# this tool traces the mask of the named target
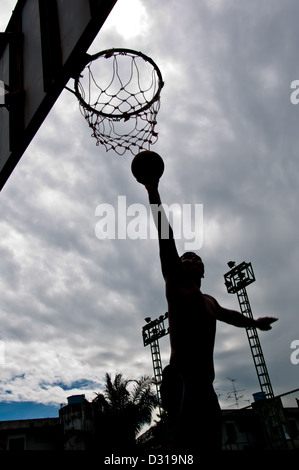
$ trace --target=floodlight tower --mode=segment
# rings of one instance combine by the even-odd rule
[[[255,277],[251,263],[243,262],[236,267],[234,262],[229,262],[228,264],[232,269],[224,275],[225,283],[228,293],[236,293],[237,295],[240,307],[241,313],[249,318],[253,319],[253,316],[246,289],[246,287],[255,281]],[[273,398],[274,395],[269,375],[257,331],[256,327],[247,327],[246,331],[250,347],[256,370],[260,386],[264,396],[264,398]]]
[[[262,400],[258,401],[254,405],[261,417],[261,423],[270,448],[282,449],[286,448],[286,441],[283,426],[287,427],[286,422],[284,418],[282,405],[279,398],[275,398],[266,364],[256,327],[247,327],[246,331],[257,374],[262,393]],[[235,267],[235,262],[231,261],[227,265],[232,269],[224,275],[225,283],[228,293],[236,293],[239,302],[241,313],[249,318],[253,319],[253,316],[246,290],[246,287],[255,281],[255,277],[251,263],[243,262]]]
[[[165,315],[161,315],[158,319],[153,320],[149,317],[145,318],[146,324],[142,329],[142,333],[144,346],[150,344],[153,366],[155,381],[157,392],[158,399],[161,404],[160,386],[162,381],[162,364],[159,344],[158,340],[169,333],[169,328],[166,329],[164,322],[168,317],[168,312],[166,312]]]

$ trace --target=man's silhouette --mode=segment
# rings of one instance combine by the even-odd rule
[[[149,184],[144,184],[148,194],[153,216],[158,230],[160,256],[162,272],[165,282],[168,309],[171,352],[169,365],[164,369],[161,390],[163,405],[167,410],[173,426],[173,434],[172,451],[177,452],[191,452],[221,450],[221,414],[218,400],[213,387],[214,375],[213,354],[217,320],[239,327],[256,327],[262,330],[271,330],[271,323],[278,319],[265,317],[253,320],[244,316],[238,312],[221,307],[213,297],[201,292],[201,281],[204,276],[204,265],[200,257],[193,253],[189,252],[179,257],[172,231],[161,204],[157,180]]]

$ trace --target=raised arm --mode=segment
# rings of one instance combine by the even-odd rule
[[[173,235],[173,231],[165,213],[158,189],[159,180],[164,171],[164,163],[162,157],[158,154],[149,150],[145,150],[136,155],[133,159],[131,165],[131,170],[136,179],[140,184],[144,185],[147,190],[152,214],[158,233],[162,272],[165,279],[177,269],[181,268],[181,262],[176,247]]]
[[[175,242],[172,228],[169,223],[163,207],[158,189],[158,181],[153,183],[144,185],[147,190],[152,214],[158,233],[160,257],[161,263],[162,273],[165,279],[175,269],[180,265],[180,261]]]

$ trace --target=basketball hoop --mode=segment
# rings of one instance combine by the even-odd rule
[[[80,110],[92,131],[92,135],[96,140],[96,144],[105,145],[106,151],[113,150],[121,156],[128,150],[134,155],[142,150],[147,150],[158,140],[158,133],[154,130],[157,123],[157,116],[160,106],[160,93],[164,84],[160,70],[152,59],[140,52],[128,49],[110,49],[88,57],[84,68],[76,78],[74,83],[75,93],[79,101]]]

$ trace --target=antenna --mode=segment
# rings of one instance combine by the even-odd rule
[[[231,379],[233,378],[225,377],[232,382],[232,387],[233,389],[231,394],[231,392],[227,392],[227,396],[226,399],[230,399],[234,398],[236,402],[229,406],[237,406],[237,409],[239,409],[239,403],[238,403],[240,399],[243,399],[243,401],[248,401],[250,400],[245,400],[244,395],[238,395],[239,392],[245,391],[245,389],[237,390],[236,391],[235,385],[236,379]]]

